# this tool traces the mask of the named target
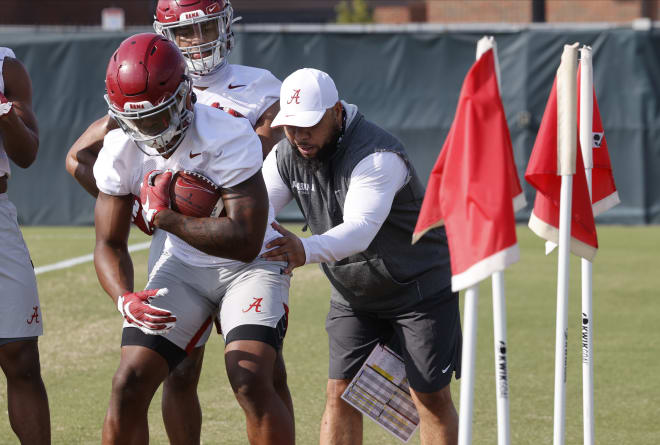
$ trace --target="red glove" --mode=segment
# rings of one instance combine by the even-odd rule
[[[176,318],[171,312],[152,305],[151,303],[153,299],[168,294],[168,288],[161,289],[151,289],[133,293],[129,292],[117,298],[117,306],[119,311],[129,323],[134,325],[144,333],[149,335],[166,334],[175,326]]]
[[[237,117],[244,118],[245,116],[233,109],[228,107],[223,107],[218,103],[220,102],[215,102],[211,104],[212,107],[220,109],[235,117]]]
[[[240,113],[235,110],[232,109],[227,107],[224,107],[223,110],[229,114],[235,117],[244,118],[244,116]]]
[[[13,103],[7,100],[7,99],[1,92],[0,95],[0,117],[2,117],[10,112],[12,108]]]
[[[132,211],[132,216],[131,220],[141,231],[150,236],[153,235],[154,230],[154,226],[146,221],[143,208],[141,204],[139,196],[132,195],[133,202]]]
[[[170,207],[169,187],[172,176],[172,171],[167,171],[163,172],[158,170],[153,170],[145,175],[141,188],[140,195],[144,218],[149,225],[153,228],[154,218],[159,212]]]

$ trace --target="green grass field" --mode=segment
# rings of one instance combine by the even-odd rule
[[[660,227],[624,227],[606,226],[598,228],[601,248],[594,263],[594,328],[596,444],[655,444],[659,442],[658,404],[660,393],[660,333],[658,317],[660,313],[659,277]],[[111,301],[100,288],[91,262],[67,269],[40,274],[38,280],[46,333],[40,340],[42,371],[49,396],[54,444],[99,444],[100,432],[109,397],[111,379],[119,360],[119,345],[122,320]],[[543,256],[543,243],[522,225],[518,229],[522,260],[506,272],[510,391],[511,440],[513,444],[552,444],[556,283],[556,255]],[[327,340],[324,325],[330,287],[316,265],[296,269],[291,285],[289,330],[284,350],[296,415],[297,444],[317,444],[327,372]],[[208,343],[199,393],[204,415],[202,438],[204,444],[247,444],[243,414],[233,396],[224,370],[223,341],[215,333]],[[483,283],[480,291],[473,444],[496,444],[496,415],[493,353],[492,308],[489,283]],[[566,420],[567,444],[582,444],[579,260],[572,259],[569,311],[569,339]],[[36,267],[91,253],[94,241],[93,228],[28,228],[23,231]],[[151,444],[168,443],[160,414],[160,393],[156,395],[150,411]],[[0,386],[0,445],[18,443],[8,424],[5,385]],[[364,444],[395,444],[400,442],[366,419]],[[145,284],[147,251],[133,253],[137,287]],[[459,381],[451,383],[455,403],[458,409]],[[147,237],[134,233],[130,243],[144,242]],[[419,444],[418,432],[410,443]]]

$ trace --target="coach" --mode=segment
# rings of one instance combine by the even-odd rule
[[[420,416],[422,445],[457,443],[458,420],[448,387],[453,373],[460,377],[461,336],[457,294],[451,292],[448,248],[444,229],[437,229],[411,247],[411,238],[424,194],[424,190],[402,144],[390,134],[364,118],[355,106],[339,100],[334,82],[326,73],[306,67],[293,73],[282,83],[279,112],[271,126],[284,126],[286,138],[277,144],[264,162],[263,173],[271,202],[276,212],[295,199],[313,235],[307,238],[299,238],[274,223],[274,227],[285,236],[266,245],[270,250],[262,256],[272,260],[288,261],[287,273],[307,263],[319,263],[332,285],[330,308],[326,323],[329,340],[329,374],[326,405],[321,427],[321,444],[362,444],[362,415],[341,399],[341,395],[377,343],[394,341],[400,345],[413,398]]]

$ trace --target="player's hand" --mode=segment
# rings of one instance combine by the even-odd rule
[[[166,295],[168,291],[167,287],[160,289],[150,289],[132,293],[130,292],[118,297],[117,302],[117,306],[119,311],[129,323],[140,329],[143,333],[151,335],[166,334],[175,326],[176,318],[170,311],[164,310],[153,305],[151,303],[155,298]]]
[[[266,249],[271,249],[260,256],[270,261],[284,261],[288,263],[283,273],[287,274],[291,273],[294,268],[304,265],[306,261],[306,256],[302,242],[296,235],[282,227],[277,222],[273,222],[271,226],[283,236],[272,241],[266,245]]]
[[[169,186],[172,178],[172,171],[167,171],[163,172],[158,170],[153,170],[146,174],[142,182],[140,196],[143,209],[144,219],[152,226],[152,230],[155,225],[154,220],[157,214],[162,210],[170,208]]]
[[[13,104],[12,102],[8,101],[6,97],[0,91],[0,118],[6,115],[11,111]]]
[[[153,235],[155,227],[147,221],[146,221],[143,207],[142,207],[139,196],[132,195],[133,202],[131,220],[133,224],[138,227],[141,231],[150,236]]]

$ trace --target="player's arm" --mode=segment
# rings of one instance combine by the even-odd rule
[[[146,334],[165,334],[174,327],[177,318],[170,312],[153,305],[152,300],[167,293],[167,289],[151,289],[133,293],[133,284],[134,272],[132,262],[128,249],[128,237],[130,229],[130,218],[133,201],[131,195],[121,196],[114,196],[99,192],[96,202],[95,212],[96,242],[94,253],[94,263],[99,281],[104,289],[115,303],[122,316],[131,324]]]
[[[96,245],[94,251],[94,262],[98,278],[101,285],[115,302],[120,295],[133,291],[134,281],[134,274],[132,262],[128,249],[128,239],[130,228],[130,222],[132,206],[132,199],[130,195],[122,196],[114,196],[99,192],[95,208]]]
[[[105,135],[110,131],[118,127],[115,120],[106,115],[92,123],[70,148],[66,157],[66,169],[80,184],[87,192],[96,198],[99,193],[94,177],[93,168],[99,153],[103,145]]]
[[[12,102],[11,108],[5,113],[0,113],[0,134],[4,142],[4,148],[9,158],[21,168],[28,168],[36,159],[39,143],[37,122],[32,107],[32,87],[30,78],[24,66],[19,60],[11,58],[5,58],[2,69],[2,73],[5,83],[5,90],[4,95],[0,93],[0,102]]]
[[[267,108],[257,121],[254,127],[256,133],[261,141],[263,157],[265,159],[275,144],[281,140],[284,136],[282,128],[283,127],[271,128],[271,124],[280,109],[279,105],[279,101],[275,101],[269,108]]]
[[[268,197],[261,171],[257,171],[252,177],[237,185],[222,190],[222,196],[227,216],[216,218],[199,218],[189,217],[175,212],[167,208],[158,211],[154,218],[154,225],[175,235],[194,247],[210,255],[246,262],[250,262],[256,258],[261,249],[265,233],[269,210]]]

